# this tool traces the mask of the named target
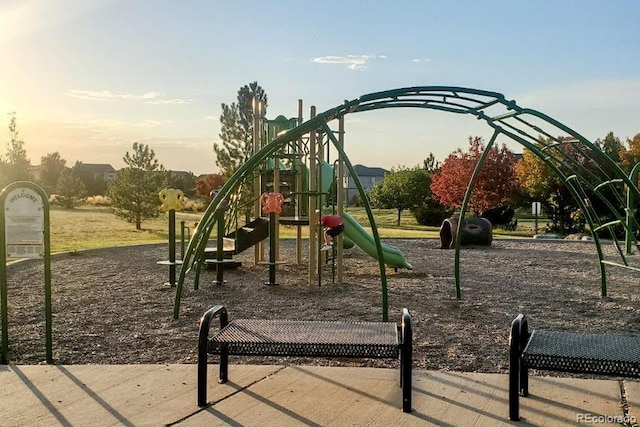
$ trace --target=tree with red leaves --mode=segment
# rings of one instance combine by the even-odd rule
[[[475,183],[469,203],[468,209],[477,215],[481,215],[484,211],[507,202],[520,186],[514,166],[516,162],[514,155],[503,143],[501,147],[493,146],[487,156]],[[483,138],[469,136],[469,151],[464,153],[460,147],[448,156],[442,164],[441,171],[432,176],[431,190],[434,198],[446,206],[461,207],[473,172],[485,149]]]
[[[221,174],[211,174],[201,177],[196,180],[195,186],[195,190],[197,195],[204,198],[209,202],[212,200],[212,192],[219,189],[224,183],[224,181]]]

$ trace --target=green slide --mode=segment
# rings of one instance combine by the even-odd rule
[[[344,235],[354,242],[357,246],[370,256],[378,260],[378,255],[374,237],[369,234],[356,220],[347,213],[344,213],[343,217],[344,229]],[[413,267],[405,258],[403,253],[397,248],[389,245],[381,244],[385,263],[387,266],[395,268],[406,268],[411,270]],[[333,180],[333,170],[329,163],[322,161],[322,187],[321,191],[326,192],[330,187]]]

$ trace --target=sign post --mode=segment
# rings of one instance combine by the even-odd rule
[[[50,245],[49,208],[46,193],[34,183],[25,181],[19,181],[8,185],[0,193],[0,260],[3,267],[0,273],[0,307],[2,328],[1,335],[1,363],[7,364],[9,360],[8,321],[8,292],[6,268],[7,258],[44,258],[44,270],[46,357],[47,363],[53,363],[52,348],[51,272],[50,265]]]
[[[534,234],[538,234],[538,215],[542,214],[542,209],[541,202],[532,202],[532,212],[535,216],[535,225]]]

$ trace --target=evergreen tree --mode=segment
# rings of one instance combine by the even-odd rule
[[[133,146],[133,154],[127,152],[123,159],[128,167],[121,169],[117,174],[115,179],[109,183],[108,194],[112,201],[113,211],[115,215],[135,224],[137,230],[141,230],[141,224],[144,220],[158,217],[160,204],[158,194],[163,187],[167,185],[168,179],[168,173],[155,157],[155,152],[146,145],[135,142]]]
[[[54,152],[41,157],[39,176],[38,182],[48,194],[52,194],[58,185],[58,181],[66,169],[66,160],[62,159],[59,152]]]
[[[68,209],[73,208],[81,199],[87,195],[87,191],[84,184],[71,168],[64,168],[60,174],[55,191],[56,196],[55,197],[56,202]]]
[[[32,177],[30,160],[28,159],[24,141],[20,139],[19,133],[17,127],[15,113],[12,113],[9,128],[11,138],[8,144],[3,166],[3,177],[5,185],[16,181],[27,180],[31,180]]]
[[[613,132],[609,132],[603,140],[597,139],[595,144],[601,147],[602,151],[606,154],[616,163],[620,163],[621,159],[620,152],[625,150],[624,146],[621,142],[619,138],[614,136]]]
[[[220,117],[221,129],[219,136],[221,140],[221,144],[214,143],[214,151],[217,157],[216,165],[220,167],[222,176],[226,181],[253,153],[253,105],[255,100],[261,103],[261,114],[266,114],[267,104],[267,95],[257,81],[239,88],[237,95],[237,101],[229,105],[222,103],[222,113]]]

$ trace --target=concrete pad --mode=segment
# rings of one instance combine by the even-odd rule
[[[414,406],[421,415],[436,425],[447,426],[471,425],[476,426],[493,426],[514,424],[508,420],[508,375],[502,374],[462,373],[441,371],[417,372],[414,376]],[[590,380],[571,378],[542,377],[530,376],[529,381],[530,397],[520,399],[521,425],[571,425],[576,424],[578,414],[622,414],[619,385],[616,380]],[[421,413],[426,408],[427,412]]]
[[[201,409],[196,406],[196,365],[12,365],[0,367],[0,426],[48,425],[87,426],[119,426],[284,425],[358,426],[363,425],[426,426],[496,426],[517,424],[508,421],[508,378],[506,374],[486,374],[437,371],[414,371],[412,413],[402,413],[398,369],[355,368],[304,366],[278,366],[230,365],[229,370],[230,383],[217,384],[217,365],[209,365],[208,407]],[[579,417],[619,417],[623,416],[619,381],[610,379],[596,380],[530,376],[530,397],[521,399],[521,425],[567,425],[582,424]],[[630,381],[626,386],[631,416],[640,412],[640,383]]]
[[[168,424],[189,416],[198,409],[196,402],[196,365],[37,365],[11,365],[0,367],[0,404],[0,426],[53,425],[96,426],[155,426]],[[218,400],[281,369],[279,366],[247,366],[235,377],[235,384],[221,386],[216,383],[217,367],[211,364],[209,372],[211,380],[209,391],[211,400]]]
[[[536,425],[594,424],[586,421],[590,416],[622,416],[623,412],[621,398],[620,385],[618,381],[613,379],[588,379],[545,377],[530,377],[529,386],[530,397],[520,398],[520,413],[523,421]]]
[[[640,382],[637,380],[626,379],[622,381],[625,392],[627,402],[628,406],[628,416],[626,422],[637,423],[640,418]]]
[[[181,425],[188,426],[237,424],[235,425],[275,425],[355,425],[376,424],[379,413],[386,410],[391,411],[397,416],[401,415],[401,393],[398,370],[366,368],[351,368],[300,366],[286,367],[276,375],[258,383],[226,400],[219,402]],[[230,370],[230,378],[234,373]]]

